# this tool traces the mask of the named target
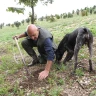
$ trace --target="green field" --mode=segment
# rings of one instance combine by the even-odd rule
[[[84,26],[89,28],[90,29],[91,29],[95,36],[96,32],[95,34],[96,26],[95,28],[96,24],[96,15],[90,15],[88,16],[83,16],[85,17],[77,16],[72,17],[74,18],[61,19],[57,20],[54,22],[39,21],[36,22],[36,24],[43,27],[49,29],[47,30],[51,31],[55,38],[57,38],[57,35],[61,37],[62,36],[64,36],[64,34],[71,32],[76,28],[79,27],[84,27]],[[26,28],[26,26],[29,24],[25,24],[24,27],[22,24],[18,30],[15,26],[14,28],[10,27],[5,27],[2,29],[0,29],[0,40],[1,42],[5,41],[5,42],[9,40],[12,40],[12,36],[16,35],[17,34],[21,34],[19,33],[25,32]]]
[[[30,87],[29,84],[27,87],[21,88],[20,83],[20,81],[26,81],[24,66],[19,56],[20,56],[19,52],[16,46],[15,41],[11,38],[14,36],[20,34],[25,31],[28,24],[27,23],[25,24],[20,26],[19,30],[15,27],[12,28],[10,25],[10,27],[6,26],[2,28],[4,29],[0,29],[0,96],[64,96],[62,92],[65,90],[66,90],[64,86],[65,86],[68,84],[71,88],[73,83],[74,85],[75,79],[69,78],[68,72],[70,72],[69,70],[70,68],[63,65],[62,66],[61,70],[57,71],[56,71],[55,67],[57,67],[53,65],[52,72],[47,80],[43,81],[43,83],[42,83],[39,82],[35,80],[33,82],[35,85],[36,81],[38,84],[40,83],[41,85],[36,86],[36,88]],[[88,27],[92,32],[95,39],[96,34],[96,15],[90,15],[88,16],[83,16],[85,17],[79,16],[74,16],[73,18],[59,19],[54,22],[39,21],[35,22],[36,24],[47,29],[52,33],[54,37],[54,41],[56,42],[57,46],[64,36],[66,34],[71,32],[75,29],[79,27]],[[94,96],[96,95],[96,89],[93,88],[94,86],[96,86],[96,82],[93,81],[96,80],[96,73],[94,76],[94,74],[89,77],[93,76],[94,80],[92,79],[93,80],[91,85],[87,86],[89,88],[86,88],[87,92],[91,87],[94,89],[88,92],[90,93],[94,92],[95,95]],[[85,47],[80,52],[80,53],[79,57],[83,60],[84,58],[88,58],[88,53]],[[81,68],[79,71],[78,69],[76,76],[77,74],[76,80],[80,81],[83,77],[86,72],[85,71],[83,72]],[[20,42],[21,42],[22,39],[19,40],[20,47],[22,50],[24,57],[27,57],[26,62],[27,63],[31,60],[21,46]],[[14,59],[14,53],[17,57],[18,60],[19,58],[19,63],[17,64]],[[96,53],[94,50],[94,57],[93,56],[94,65],[96,62],[95,57],[95,53]],[[59,74],[62,74],[64,71],[67,75],[64,77],[63,77]],[[49,89],[45,88],[44,86],[42,87],[43,84],[45,85],[47,84]],[[38,69],[41,65],[38,67],[39,66],[35,67]],[[94,49],[95,50],[96,45],[94,45]],[[33,72],[32,69],[29,69],[29,70]],[[35,90],[37,88],[40,91]],[[91,96],[93,96],[94,95],[89,95]],[[84,95],[87,96],[89,96],[88,95]],[[94,41],[95,42],[96,40]],[[40,88],[42,89],[39,89]]]

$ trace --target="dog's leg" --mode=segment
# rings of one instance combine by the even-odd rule
[[[89,68],[90,72],[93,71],[92,64],[92,46],[93,44],[92,43],[88,43],[89,53],[90,54],[89,61]]]
[[[66,43],[65,47],[67,51],[67,54],[63,62],[63,64],[67,64],[65,63],[70,60],[73,56],[74,52],[74,50],[72,50],[70,45],[69,45],[67,41],[67,45]]]
[[[75,47],[74,50],[74,57],[75,61],[73,73],[77,72],[76,71],[77,65],[78,53],[80,49],[83,44],[83,40],[81,36],[77,36],[76,41]]]
[[[74,52],[68,52],[63,62],[63,64],[66,64],[67,61],[71,60],[71,59],[73,56]]]

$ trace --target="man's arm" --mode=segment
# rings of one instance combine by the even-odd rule
[[[14,36],[13,39],[15,38],[19,39],[20,38],[28,36],[27,35],[27,33],[25,32],[19,35]]]
[[[50,38],[47,38],[44,43],[44,47],[47,55],[47,62],[45,68],[45,70],[40,73],[39,74],[38,80],[39,79],[40,80],[44,79],[48,76],[53,62],[54,58],[54,51],[52,46],[52,42]]]

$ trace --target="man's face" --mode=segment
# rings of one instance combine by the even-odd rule
[[[38,39],[39,31],[38,29],[32,32],[31,31],[28,33],[29,37],[33,40],[37,40]]]

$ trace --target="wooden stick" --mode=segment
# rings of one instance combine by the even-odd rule
[[[29,77],[29,73],[25,62],[24,58],[20,49],[20,46],[19,46],[17,38],[15,38],[16,44],[20,53],[22,61],[25,67],[27,77],[28,75]]]
[[[78,82],[80,81],[76,81],[83,90],[85,88]]]

